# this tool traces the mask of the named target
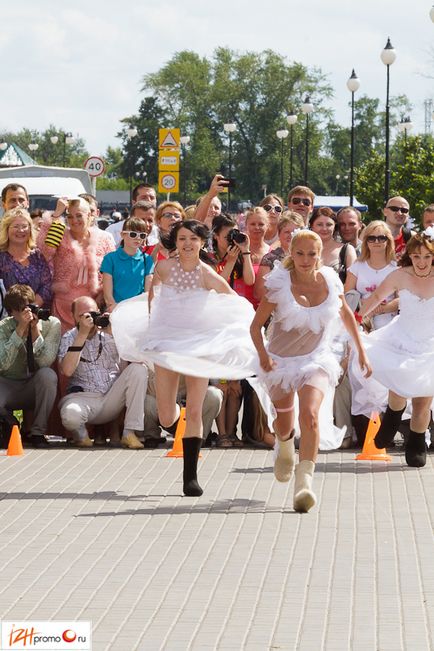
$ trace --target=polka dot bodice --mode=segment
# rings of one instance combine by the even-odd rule
[[[172,287],[178,292],[180,293],[192,290],[203,289],[203,284],[201,266],[200,262],[192,271],[184,271],[178,259],[176,261],[171,271],[167,284]]]

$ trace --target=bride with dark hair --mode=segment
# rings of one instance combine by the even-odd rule
[[[187,393],[186,402],[186,427],[183,440],[184,460],[183,490],[186,496],[199,496],[203,492],[197,481],[197,462],[202,440],[202,406],[209,377],[244,378],[254,373],[256,355],[249,336],[249,327],[254,315],[253,308],[247,300],[238,296],[212,268],[200,259],[207,254],[202,250],[209,238],[209,229],[197,220],[188,220],[174,225],[167,242],[168,251],[177,252],[175,257],[160,261],[156,267],[151,290],[148,326],[143,325],[143,314],[148,303],[141,297],[122,302],[114,311],[111,316],[114,337],[121,357],[130,361],[153,362],[155,367],[157,406],[161,425],[166,429],[174,426],[179,418],[180,408],[176,401],[180,373],[185,375]]]

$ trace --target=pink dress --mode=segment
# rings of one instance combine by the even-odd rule
[[[53,293],[52,314],[60,319],[63,333],[75,326],[71,311],[71,304],[74,299],[83,296],[90,296],[96,300],[101,296],[102,288],[102,277],[99,271],[102,260],[107,253],[115,250],[115,244],[112,236],[97,228],[90,228],[90,236],[87,246],[83,247],[71,237],[68,227],[60,244],[57,248],[46,245],[44,240],[52,220],[44,220],[38,235],[38,247],[52,267],[53,275],[52,289]]]

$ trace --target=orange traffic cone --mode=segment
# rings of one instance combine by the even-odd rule
[[[370,420],[367,429],[365,440],[363,447],[362,453],[356,455],[356,460],[386,461],[391,461],[391,457],[387,454],[385,449],[378,449],[375,445],[374,438],[380,427],[381,423],[378,412],[372,412]]]
[[[7,452],[7,456],[15,456],[24,454],[19,427],[17,425],[13,425],[10,437]]]
[[[182,440],[186,425],[185,412],[185,407],[181,407],[180,415],[175,434],[175,440],[174,438],[173,448],[164,456],[169,457],[183,457],[183,449]]]
[[[183,446],[182,441],[186,426],[186,420],[185,411],[186,413],[185,407],[181,407],[180,415],[177,427],[176,429],[173,447],[170,451],[166,453],[165,457],[183,457]],[[201,456],[199,453],[199,457]]]

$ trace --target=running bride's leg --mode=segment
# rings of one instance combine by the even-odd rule
[[[273,424],[273,428],[276,435],[274,469],[274,474],[277,480],[281,482],[288,482],[291,478],[294,470],[295,462],[294,427],[294,395],[290,394],[284,398],[273,402],[277,414]]]
[[[308,512],[316,503],[316,497],[312,489],[313,476],[319,445],[319,423],[318,421],[319,411],[323,398],[323,392],[313,386],[305,385],[298,392],[300,413],[299,418],[301,434],[299,453],[299,463],[296,467],[295,472],[294,499],[294,510],[303,513]]]
[[[431,411],[432,397],[412,398],[412,415],[410,423],[410,433],[405,448],[405,457],[408,465],[414,467],[423,467],[426,463],[426,452],[425,433],[430,421]]]

